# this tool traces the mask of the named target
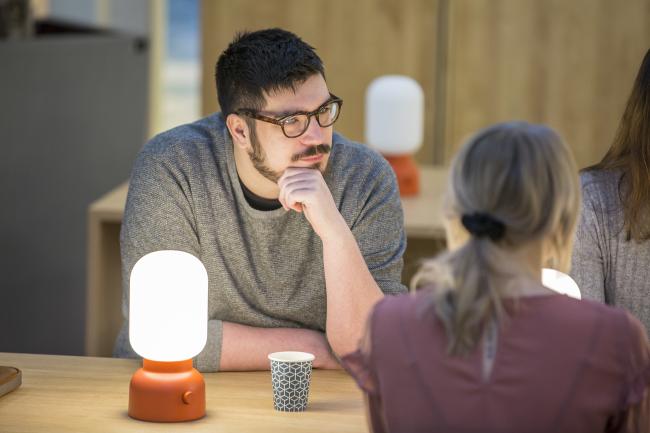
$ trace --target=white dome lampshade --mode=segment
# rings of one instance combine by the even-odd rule
[[[420,148],[423,140],[424,110],[424,93],[418,82],[408,76],[396,75],[388,75],[374,79],[366,90],[366,120],[365,125],[366,141],[384,155],[395,155],[412,154]]]
[[[570,297],[577,299],[581,299],[581,292],[576,282],[567,274],[557,270],[548,268],[544,268],[542,271],[542,281],[543,285],[561,294],[565,294]]]
[[[368,144],[383,154],[396,172],[401,195],[405,196],[417,194],[419,190],[419,172],[412,156],[421,146],[423,140],[424,118],[424,93],[418,82],[408,76],[396,75],[386,75],[378,78],[371,82],[366,92],[365,137]]]
[[[150,253],[141,258],[133,268],[130,278],[130,289],[129,338],[134,351],[144,358],[157,361],[179,361],[190,359],[200,353],[207,341],[207,314],[208,278],[206,270],[200,260],[187,252],[168,250]]]
[[[130,276],[129,337],[134,351],[143,357],[143,367],[133,375],[130,386],[129,403],[129,416],[142,420],[170,422],[191,420],[203,417],[205,413],[205,386],[202,376],[192,367],[192,358],[201,352],[207,340],[207,323],[208,275],[201,261],[189,253],[171,250],[164,250],[150,253],[142,257],[134,266]]]

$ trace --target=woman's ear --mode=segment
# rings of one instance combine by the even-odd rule
[[[249,130],[248,125],[244,119],[240,116],[232,113],[227,116],[226,120],[226,124],[235,145],[247,149],[250,145],[250,134]]]
[[[558,256],[559,252],[554,246],[552,238],[549,235],[542,240],[542,268],[549,268],[565,272],[565,269],[559,269],[563,267]]]
[[[569,239],[560,238],[560,235],[548,235],[543,241],[543,255],[542,259],[545,267],[554,269],[565,273],[569,273],[571,267],[571,263],[573,246],[573,239],[572,235]]]
[[[468,241],[470,236],[466,229],[463,227],[459,217],[450,215],[443,215],[443,224],[445,228],[448,251],[457,249],[463,245]]]

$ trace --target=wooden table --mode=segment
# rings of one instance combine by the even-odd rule
[[[270,372],[216,373],[203,374],[206,384],[206,418],[192,422],[167,424],[145,422],[132,419],[127,415],[129,382],[132,374],[140,366],[138,361],[121,359],[0,353],[0,365],[15,366],[23,371],[23,383],[20,388],[0,398],[0,433],[63,432],[105,433],[116,432],[211,432],[367,432],[362,395],[350,377],[343,371],[313,370],[308,410],[302,413],[284,413],[273,410]]]
[[[419,195],[412,197],[402,197],[402,203],[404,214],[404,223],[407,236],[410,239],[417,239],[440,240],[445,238],[444,228],[441,213],[441,208],[444,194],[447,184],[448,168],[440,166],[421,166],[420,180],[421,186],[421,190]]]
[[[125,182],[90,205],[88,212],[87,294],[86,335],[86,356],[110,356],[115,338],[122,324],[121,305],[121,280],[119,242],[119,235],[129,184]],[[443,193],[446,187],[448,171],[447,167],[429,166],[421,166],[421,191],[418,196],[402,199],[408,244],[405,256],[404,280],[407,282],[416,269],[421,258],[433,255],[444,245],[444,232],[440,212]]]

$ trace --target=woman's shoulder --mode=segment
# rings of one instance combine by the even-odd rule
[[[378,302],[375,307],[375,311],[379,311],[382,314],[393,314],[407,312],[417,308],[423,303],[429,302],[432,298],[432,288],[428,287],[413,292],[403,293],[395,295],[387,295]]]
[[[424,322],[429,322],[435,316],[431,314],[433,302],[433,292],[428,288],[412,292],[396,295],[387,295],[375,305],[370,320],[373,331],[385,334],[394,334],[398,337],[404,333],[409,334],[416,328],[421,328]]]
[[[619,200],[619,192],[623,173],[620,169],[602,170],[593,169],[595,170],[587,170],[580,173],[580,178],[583,195],[585,199],[605,199],[606,201]]]
[[[606,223],[609,226],[617,228],[622,224],[623,212],[622,214],[621,195],[623,186],[623,172],[620,170],[590,170],[581,173],[580,178],[582,187],[583,203],[583,219],[598,221],[602,224]]]
[[[580,321],[589,317],[596,318],[603,318],[608,321],[620,321],[625,313],[621,308],[609,306],[600,302],[588,299],[578,299],[562,294],[553,294],[545,296],[535,296],[520,298],[524,303],[529,304],[540,301],[544,303],[542,308],[554,312],[548,316],[555,317],[564,317],[568,320],[574,319]]]
[[[620,169],[586,169],[580,172],[580,179],[583,188],[587,186],[594,185],[617,184],[624,172]]]
[[[548,322],[539,324],[547,329],[553,327],[566,330],[563,334],[568,338],[574,338],[575,334],[590,335],[596,332],[602,341],[606,340],[619,341],[626,335],[635,340],[639,339],[638,334],[646,331],[641,322],[624,309],[619,307],[607,305],[597,301],[588,299],[579,300],[563,295],[551,295],[543,305],[543,316]],[[526,302],[536,302],[532,299]]]

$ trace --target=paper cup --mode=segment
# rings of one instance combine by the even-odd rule
[[[271,365],[271,371],[273,391],[273,398],[274,408],[279,411],[286,411],[291,412],[304,411],[307,406],[312,367],[312,362],[315,358],[313,354],[302,352],[276,352],[268,355]]]

